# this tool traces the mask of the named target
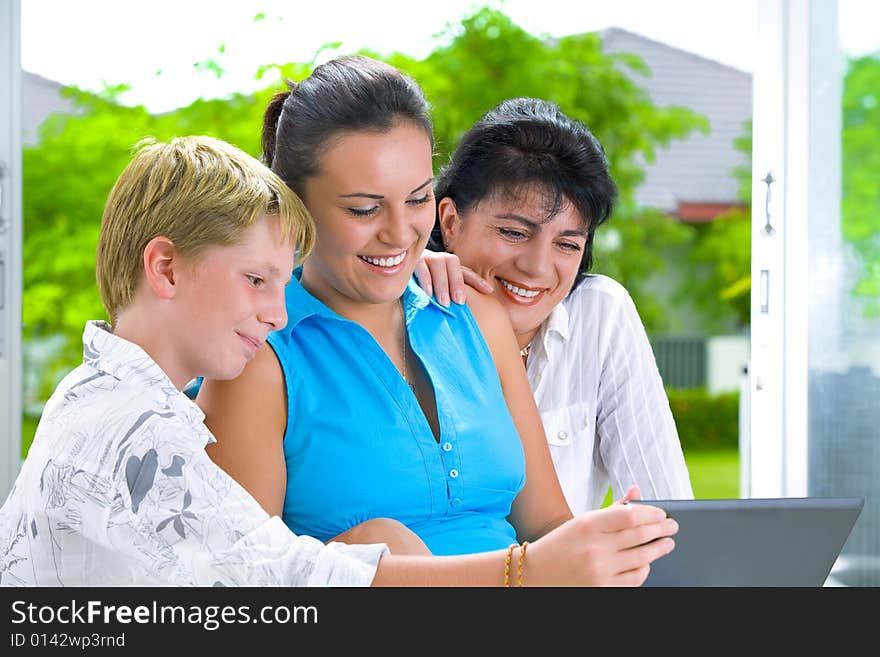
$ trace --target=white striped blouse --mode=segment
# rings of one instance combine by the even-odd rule
[[[528,377],[541,415],[557,474],[573,514],[601,507],[610,485],[616,500],[634,483],[640,487],[642,499],[680,499],[693,497],[689,476],[670,407],[647,335],[630,295],[619,283],[603,275],[588,276],[550,315],[533,340],[527,362]]]

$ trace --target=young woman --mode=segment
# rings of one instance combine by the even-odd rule
[[[646,568],[656,552],[646,552],[645,535],[664,536],[668,526],[650,522],[640,533],[597,530],[595,517],[573,519],[557,481],[509,320],[498,303],[489,296],[470,294],[467,305],[444,308],[429,298],[411,279],[434,223],[431,126],[426,102],[416,83],[390,66],[362,57],[345,57],[320,65],[307,79],[274,98],[266,112],[263,153],[268,164],[302,199],[317,225],[316,247],[287,289],[288,327],[271,335],[241,376],[230,382],[205,381],[197,398],[218,441],[209,451],[212,457],[258,499],[270,514],[280,514],[291,529],[326,540],[363,541],[362,522],[391,517],[411,530],[431,553],[445,555],[493,551],[549,535],[573,535],[571,524],[593,523],[577,540],[601,545],[585,564],[576,562],[584,546],[570,543],[572,562],[556,564],[574,577],[586,567],[611,577]],[[609,515],[623,518],[632,510],[620,504]]]
[[[636,484],[646,499],[694,497],[675,426],[647,336],[630,296],[622,286],[606,276],[585,274],[591,266],[593,233],[610,215],[617,194],[602,147],[587,128],[547,101],[520,97],[503,102],[480,119],[465,135],[436,183],[437,223],[430,248],[456,254],[469,283],[491,290],[509,316],[542,420],[551,455],[568,504],[575,513],[600,507],[611,484],[617,497]],[[444,299],[461,295],[462,275],[447,258],[426,252],[426,262],[416,274]]]

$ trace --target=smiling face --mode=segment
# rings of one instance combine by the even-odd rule
[[[284,289],[291,276],[294,260],[294,245],[288,240],[283,241],[278,216],[259,218],[244,234],[242,242],[229,246],[209,246],[188,266],[182,269],[176,283],[179,287],[175,300],[178,310],[175,314],[176,326],[168,327],[185,341],[180,351],[183,372],[215,379],[230,379],[238,376],[265,340],[270,331],[282,328],[287,322]]]
[[[556,305],[562,301],[570,291],[578,272],[587,237],[585,221],[567,200],[556,215],[547,221],[548,207],[546,195],[534,188],[517,195],[497,194],[483,199],[464,216],[459,215],[451,199],[443,198],[439,205],[440,221],[446,248],[457,255],[463,264],[494,284],[494,294],[507,310],[520,345],[527,345]]]
[[[304,264],[301,282],[310,292],[340,314],[349,318],[366,304],[383,304],[395,301],[401,296],[425,246],[434,220],[434,201],[432,189],[432,148],[430,139],[423,128],[410,123],[400,123],[387,132],[346,133],[334,140],[321,154],[319,173],[307,180],[304,189],[304,202],[317,223],[317,240],[314,250]]]

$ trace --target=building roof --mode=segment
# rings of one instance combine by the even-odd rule
[[[727,205],[739,203],[737,181],[730,172],[737,166],[748,166],[749,159],[733,147],[733,140],[745,134],[745,123],[752,115],[752,77],[749,73],[619,28],[610,28],[600,32],[605,53],[627,52],[640,56],[652,73],[649,77],[627,69],[631,77],[647,90],[654,103],[661,107],[675,105],[687,107],[709,118],[710,134],[695,133],[685,140],[674,141],[667,147],[657,149],[655,162],[647,164],[645,181],[636,192],[637,203],[677,214],[681,205]]]
[[[38,142],[39,128],[46,119],[54,112],[61,112],[68,113],[73,111],[73,104],[61,95],[64,85],[36,74],[26,71],[22,71],[22,139],[24,145],[32,145]]]

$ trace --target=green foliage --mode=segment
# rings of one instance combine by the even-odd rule
[[[614,276],[629,288],[650,329],[662,328],[667,311],[646,291],[645,282],[663,268],[662,247],[690,240],[688,230],[654,212],[635,213],[632,201],[636,187],[643,177],[642,160],[652,161],[656,147],[708,127],[705,119],[684,108],[657,108],[627,73],[646,69],[637,56],[604,54],[597,34],[582,34],[553,40],[528,34],[498,10],[483,8],[440,34],[440,45],[423,61],[395,53],[383,58],[413,75],[421,83],[434,107],[438,167],[444,164],[461,135],[480,115],[505,98],[526,95],[554,100],[567,112],[585,122],[605,146],[613,174],[621,192],[621,203],[606,231],[615,248],[605,253],[597,247],[595,270]],[[79,340],[85,320],[104,316],[95,285],[94,272],[95,250],[103,206],[115,179],[129,161],[132,147],[145,136],[167,139],[175,135],[208,134],[226,140],[259,157],[263,110],[272,94],[284,85],[268,82],[272,78],[300,80],[307,76],[320,56],[340,45],[331,43],[321,48],[311,62],[266,65],[257,70],[256,79],[267,79],[267,87],[258,93],[211,100],[200,99],[183,108],[153,117],[142,107],[125,107],[117,101],[125,86],[112,87],[97,95],[71,90],[77,113],[53,118],[43,127],[40,143],[24,150],[25,265],[24,270],[24,338],[31,341],[59,333],[67,338],[63,349],[49,370],[43,391],[54,387],[56,373],[76,365],[82,355]],[[195,65],[208,75],[223,76],[222,45],[215,55]]]
[[[594,271],[603,273],[625,284],[633,298],[641,318],[649,333],[658,334],[668,330],[670,308],[652,292],[647,287],[651,280],[666,270],[670,263],[670,248],[687,249],[693,244],[695,233],[691,227],[671,219],[659,210],[645,209],[636,214],[617,212],[612,220],[597,232],[594,249]]]
[[[874,54],[851,60],[845,77],[843,96],[842,229],[844,238],[852,244],[861,257],[863,266],[862,274],[854,292],[867,300],[866,308],[869,315],[880,316],[880,56]]]
[[[695,227],[698,237],[690,255],[691,263],[702,269],[700,280],[689,286],[686,292],[692,302],[718,316],[718,309],[723,308],[734,316],[739,327],[747,327],[750,322],[750,304],[751,274],[750,270],[751,222],[750,211],[746,208],[734,208],[720,215],[707,225]]]
[[[646,72],[644,64],[634,55],[603,54],[600,36],[592,33],[569,36],[551,40],[528,34],[501,12],[490,8],[482,8],[445,33],[450,45],[434,50],[424,61],[416,62],[402,55],[393,55],[389,61],[416,76],[434,107],[438,163],[445,163],[461,136],[475,120],[502,100],[515,96],[534,96],[555,102],[568,114],[583,121],[598,137],[606,149],[612,172],[621,189],[624,205],[631,202],[637,185],[645,177],[637,156],[650,161],[654,159],[656,147],[686,136],[696,129],[709,131],[706,119],[683,107],[658,108],[652,103],[646,91],[635,83],[629,75],[631,71]]]
[[[708,224],[693,226],[694,243],[685,266],[691,268],[691,281],[675,299],[680,302],[688,302],[701,309],[706,319],[706,326],[711,330],[722,330],[727,317],[732,317],[739,328],[750,325],[751,259],[751,196],[752,174],[751,165],[752,143],[752,120],[744,122],[744,133],[734,141],[735,148],[747,157],[748,165],[733,168],[732,174],[739,182],[739,194],[742,206],[733,208],[720,215]]]
[[[737,449],[739,438],[739,392],[734,392],[711,395],[704,389],[667,389],[671,409],[675,420],[683,450],[686,454],[693,450],[712,449]]]

